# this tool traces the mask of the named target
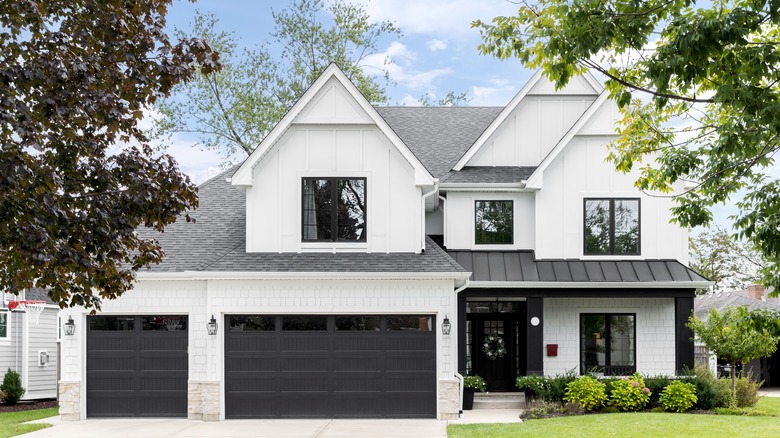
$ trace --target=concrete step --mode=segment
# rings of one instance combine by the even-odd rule
[[[521,392],[501,392],[497,393],[475,393],[473,409],[521,409],[525,408],[525,395]]]

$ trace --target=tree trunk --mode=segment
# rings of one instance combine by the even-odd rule
[[[736,407],[736,365],[732,363],[731,370],[731,377],[732,381],[731,390],[731,396],[732,394],[730,405],[732,407]]]

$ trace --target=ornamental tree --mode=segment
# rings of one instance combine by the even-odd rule
[[[768,312],[759,310],[749,312],[746,307],[733,307],[729,306],[722,314],[715,308],[711,308],[706,323],[695,315],[690,317],[687,325],[701,342],[720,359],[727,361],[731,364],[732,393],[732,400],[736,400],[736,366],[740,366],[754,359],[770,356],[776,351],[780,338],[773,327],[774,323],[768,316]],[[762,319],[767,325],[761,324]]]
[[[101,299],[115,298],[130,288],[138,269],[161,260],[164,254],[156,240],[139,238],[135,230],[142,225],[161,231],[182,212],[197,206],[196,187],[179,171],[172,156],[154,155],[138,125],[146,109],[197,72],[209,73],[219,69],[218,57],[202,39],[185,39],[172,43],[165,31],[165,17],[170,0],[43,1],[0,2],[0,213],[0,289],[16,293],[28,287],[47,288],[52,299],[62,307],[80,305],[99,310]]]
[[[780,2],[736,0],[698,3],[692,0],[655,0],[638,2],[573,0],[541,0],[532,4],[523,0],[516,16],[496,17],[491,23],[475,22],[482,35],[481,52],[503,58],[518,57],[528,68],[539,68],[561,88],[573,77],[589,68],[606,76],[606,89],[621,111],[620,137],[612,143],[609,158],[618,170],[627,172],[637,165],[641,171],[636,187],[676,197],[672,218],[683,226],[709,225],[713,217],[710,207],[738,197],[739,212],[733,217],[738,235],[757,247],[767,263],[759,270],[765,284],[780,292],[780,181],[771,173],[775,153],[780,147],[780,82],[777,78],[780,67]],[[677,181],[689,181],[684,193],[671,193]]]

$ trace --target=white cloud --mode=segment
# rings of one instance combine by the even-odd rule
[[[407,94],[404,98],[403,97],[399,103],[399,104],[403,106],[420,106],[420,101],[416,98],[412,97],[412,96]]]
[[[503,106],[507,104],[516,93],[515,87],[510,85],[502,85],[504,86],[492,87],[484,87],[474,86],[471,90],[471,100],[469,104],[472,106]]]
[[[431,90],[435,89],[433,81],[442,76],[450,74],[453,71],[449,68],[443,68],[427,70],[418,70],[413,66],[418,56],[413,51],[409,50],[407,46],[398,42],[393,42],[385,51],[371,55],[365,58],[362,64],[364,71],[368,74],[380,75],[381,71],[386,69],[389,73],[390,79],[402,85],[412,89],[425,90]]]
[[[429,50],[433,52],[441,50],[445,50],[447,47],[447,41],[438,39],[433,39],[428,41],[426,45]]]
[[[375,21],[393,21],[405,34],[445,35],[449,37],[457,37],[473,35],[477,32],[471,28],[471,22],[478,19],[489,21],[500,15],[513,15],[517,13],[519,5],[503,0],[428,0],[424,1],[416,0],[389,0],[373,1],[363,0],[367,11]]]

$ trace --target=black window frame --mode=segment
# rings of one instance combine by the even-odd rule
[[[366,243],[368,234],[367,227],[368,222],[367,205],[368,189],[366,177],[301,177],[301,215],[300,219],[301,233],[301,241],[308,243],[324,242],[353,243]],[[327,239],[305,239],[305,224],[304,220],[305,210],[305,180],[327,180],[331,182],[331,238]],[[354,240],[338,239],[338,180],[362,180],[364,189],[364,204],[365,204],[363,233],[360,239]]]
[[[583,318],[589,316],[603,316],[605,319],[605,330],[606,336],[611,336],[611,317],[616,316],[629,316],[633,317],[633,331],[632,338],[634,341],[634,364],[630,367],[622,365],[611,365],[611,348],[605,348],[605,365],[597,368],[605,375],[631,375],[635,373],[637,369],[637,360],[638,340],[636,336],[637,332],[637,313],[615,312],[588,312],[586,313],[580,313],[579,324],[579,336],[578,340],[579,352],[579,366],[581,375],[585,375],[592,369],[585,369],[585,364],[583,358],[582,344],[583,334]],[[612,340],[608,337],[605,343],[609,346]]]
[[[641,255],[641,239],[642,235],[641,208],[641,198],[636,197],[626,198],[611,198],[598,197],[594,198],[583,198],[583,255],[590,256],[611,256],[615,255],[636,256]],[[637,201],[637,222],[638,230],[637,253],[615,253],[615,201]],[[590,201],[609,201],[609,253],[605,254],[588,252],[586,236],[588,231],[587,224],[587,203]]]
[[[474,245],[514,245],[514,201],[509,199],[478,199],[474,201]],[[509,202],[511,206],[511,237],[510,242],[506,243],[481,243],[477,242],[477,211],[477,203],[486,203],[489,202]]]

